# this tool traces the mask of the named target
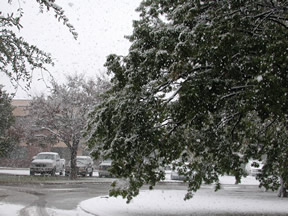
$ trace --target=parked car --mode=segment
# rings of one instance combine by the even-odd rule
[[[99,165],[98,171],[99,175],[99,177],[112,177],[111,173],[109,171],[110,167],[111,169],[112,164],[112,160],[106,160],[102,161]]]
[[[248,160],[250,161],[246,164],[245,168],[248,175],[256,176],[256,175],[261,173],[262,171],[263,166],[264,166],[263,162],[256,160]]]
[[[186,177],[184,175],[180,174],[179,173],[180,170],[183,170],[185,165],[181,166],[176,166],[175,169],[172,169],[171,167],[171,180],[179,180],[183,181]],[[186,165],[188,165],[187,163]]]
[[[42,152],[33,157],[33,159],[30,165],[30,175],[35,175],[36,173],[43,174],[50,174],[53,176],[55,176],[58,172],[61,176],[64,172],[65,165],[65,160],[60,158],[59,154],[55,152]]]
[[[174,169],[172,169],[171,174],[171,180],[176,180],[185,181],[183,180],[187,177],[183,176],[185,175],[179,174],[179,170],[183,169],[183,167],[177,167]]]
[[[171,175],[171,180],[179,180],[183,181],[185,178],[185,176],[179,174],[177,170],[172,170]]]
[[[94,164],[92,158],[89,156],[77,156],[76,159],[77,174],[82,176],[84,177],[88,175],[91,177],[93,176],[93,169],[94,171],[93,164]],[[69,176],[71,171],[71,162],[70,160],[66,166],[65,172],[65,176]]]

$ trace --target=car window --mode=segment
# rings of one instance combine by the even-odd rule
[[[51,160],[55,159],[55,155],[47,154],[40,154],[36,156],[36,159],[53,159]]]

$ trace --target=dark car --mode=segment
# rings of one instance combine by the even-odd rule
[[[89,156],[77,156],[76,159],[77,174],[83,176],[83,177],[89,175],[91,178],[93,175],[93,161],[91,157]],[[65,175],[68,176],[70,175],[71,169],[71,163],[70,160],[65,169]]]

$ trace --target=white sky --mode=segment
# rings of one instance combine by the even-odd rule
[[[70,22],[75,28],[79,35],[77,40],[74,39],[68,28],[54,18],[54,14],[52,11],[41,13],[39,11],[39,6],[35,0],[13,0],[13,4],[4,3],[1,9],[2,13],[16,11],[20,4],[24,9],[24,15],[22,19],[22,23],[23,27],[18,34],[25,38],[26,41],[51,54],[54,60],[55,66],[47,68],[58,82],[64,81],[65,74],[85,73],[85,77],[94,77],[101,72],[105,72],[104,64],[106,60],[107,55],[114,53],[120,55],[127,55],[130,44],[128,40],[123,37],[126,35],[131,35],[133,30],[132,25],[132,20],[138,19],[138,13],[134,12],[142,0],[59,0],[55,2],[63,8]],[[28,94],[33,96],[38,95],[42,92],[47,90],[43,81],[37,81],[41,76],[41,71],[35,71],[32,87]],[[8,80],[1,74],[0,84],[4,84],[9,93],[15,92]],[[18,87],[15,98],[26,98],[30,96]],[[45,81],[49,84],[49,79],[47,75]]]

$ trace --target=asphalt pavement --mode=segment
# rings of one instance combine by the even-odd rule
[[[265,216],[288,215],[288,199],[279,199],[276,192],[266,191],[258,188],[258,183],[253,176],[242,180],[242,184],[236,186],[232,176],[225,176],[220,180],[223,184],[222,191],[214,192],[214,185],[205,185],[196,193],[194,198],[185,202],[183,200],[187,187],[183,182],[167,180],[158,184],[154,191],[148,191],[145,186],[139,196],[135,198],[131,204],[127,205],[125,201],[121,198],[113,198],[107,196],[111,183],[116,179],[92,177],[80,178],[75,181],[68,180],[61,176],[55,181],[48,181],[38,184],[9,184],[0,186],[0,215],[10,216],[14,215],[25,216],[86,216],[90,215],[105,216],[149,216],[166,216],[229,215],[258,215]],[[18,177],[24,176],[28,173],[27,169],[15,169],[13,174],[13,169],[8,170],[4,168],[0,170],[1,175],[15,175]],[[18,210],[12,211],[12,206],[18,206]],[[4,210],[11,213],[4,213]]]

